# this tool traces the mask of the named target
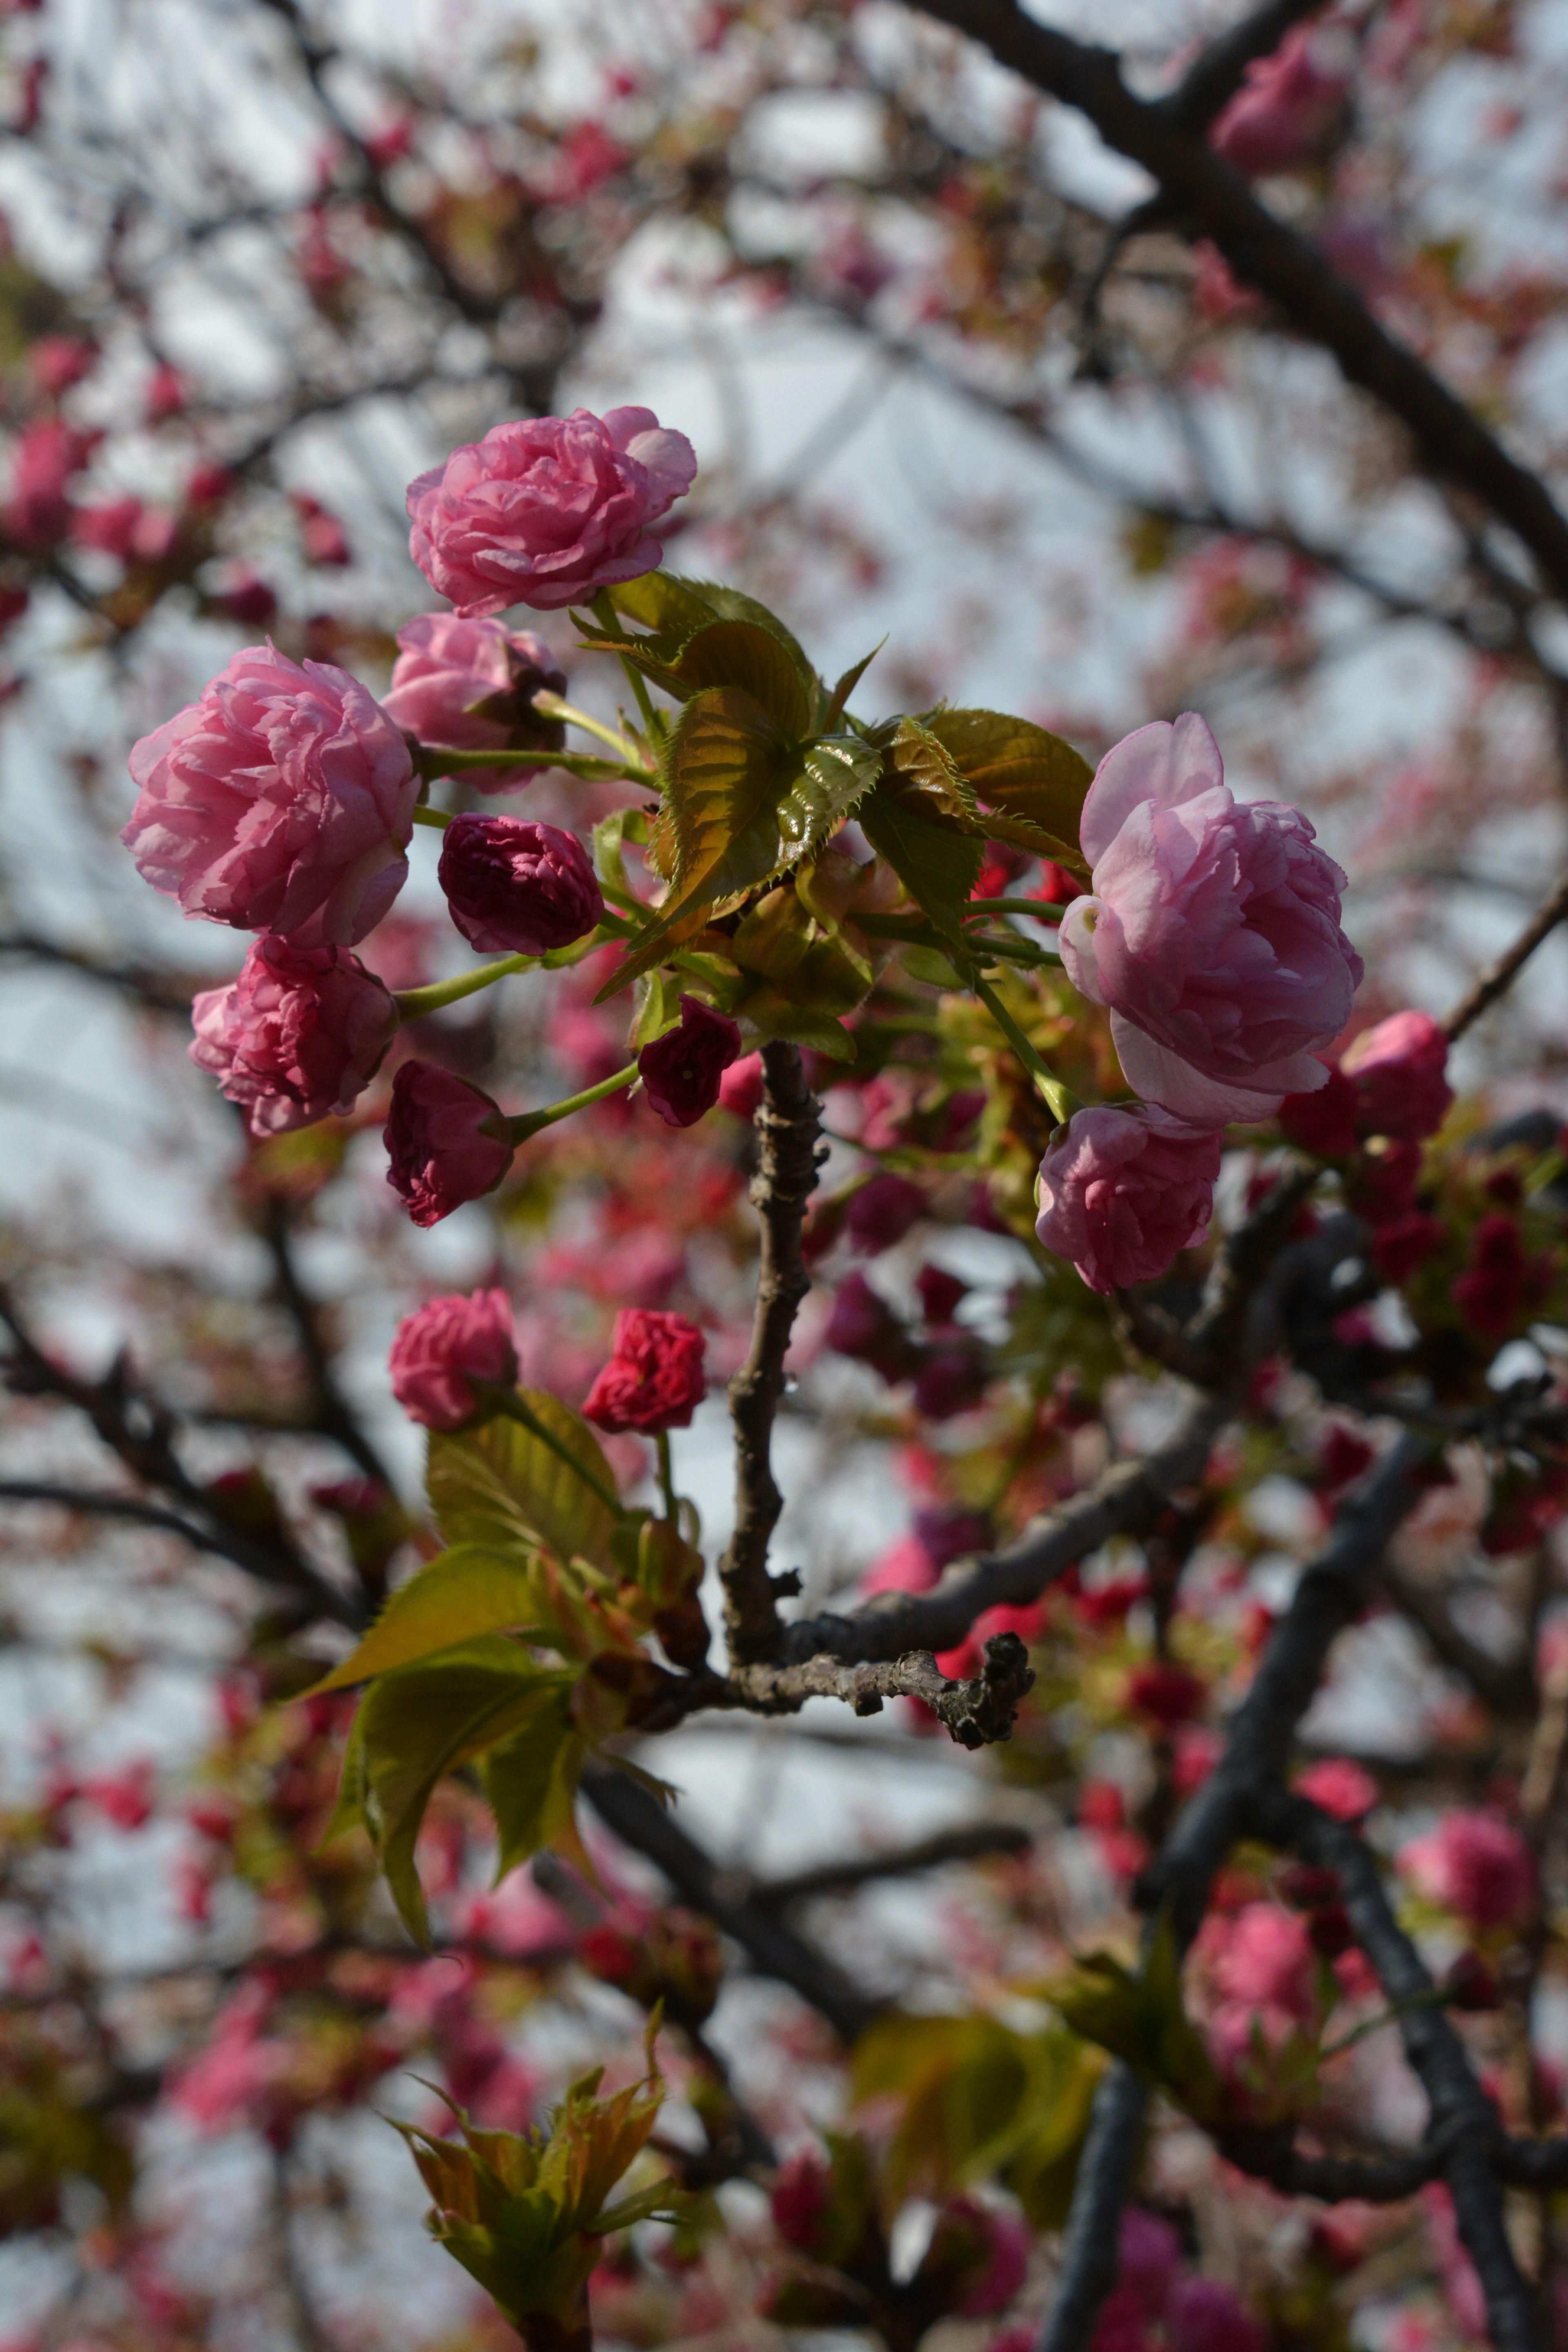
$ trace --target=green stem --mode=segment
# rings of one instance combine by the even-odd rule
[[[986,914],[1015,914],[1027,916],[1036,920],[1049,924],[1058,922],[1066,908],[1058,908],[1042,901],[1003,898],[991,899],[972,899],[965,902],[964,916]]]
[[[591,608],[605,635],[615,640],[626,642],[626,632],[615,609],[607,590],[601,590],[593,600]],[[635,665],[625,654],[620,658],[622,668],[632,688],[645,724],[651,730],[655,721],[655,712],[644,679]]]
[[[660,1431],[656,1433],[658,1483],[665,1506],[665,1517],[673,1526],[679,1522],[679,1500],[673,1485],[672,1454],[668,1431]]]
[[[630,766],[625,757],[614,763],[590,755],[563,751],[451,750],[420,745],[416,755],[415,765],[424,781],[432,782],[469,770],[500,768],[563,769],[584,780],[614,779],[646,782],[652,771],[644,763]]]
[[[638,1076],[638,1065],[634,1062],[609,1077],[543,1109],[513,1118],[510,1122],[512,1143],[517,1146],[545,1128],[559,1121],[626,1087]]]
[[[626,736],[601,722],[546,688],[532,697],[533,708],[542,715],[566,722],[592,734],[631,761],[639,761],[640,756],[637,745]]]
[[[413,820],[415,824],[444,830],[452,822],[451,813],[440,811],[426,805],[416,805],[413,812]]]
[[[1030,1072],[1053,1115],[1065,1126],[1077,1109],[1082,1108],[1081,1102],[1050,1070],[1008,1012],[990,983],[977,977],[973,983],[974,993],[989,1011],[1022,1062]]]
[[[1426,1991],[1394,2005],[1372,2019],[1363,2021],[1337,2041],[1319,2052],[1319,2064],[1324,2063],[1347,2051],[1372,2033],[1426,2009],[1446,2007],[1451,1996],[1449,1989],[1437,1984]]]
[[[575,1473],[595,1496],[619,1518],[626,1516],[620,1499],[537,1417],[516,1391],[509,1391],[486,1383],[473,1382],[476,1391],[495,1403],[500,1413],[518,1422]]]
[[[449,980],[395,993],[394,1000],[403,1022],[417,1020],[484,988],[514,972],[538,968],[540,959],[517,954],[475,969]]]

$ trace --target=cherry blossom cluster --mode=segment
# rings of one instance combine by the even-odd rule
[[[546,646],[496,617],[518,603],[547,610],[584,604],[660,562],[658,526],[696,474],[691,446],[640,407],[504,424],[409,486],[412,555],[456,613],[410,621],[384,702],[344,671],[255,646],[237,655],[193,706],[136,745],[130,762],[141,796],[123,836],[144,877],[194,914],[260,933],[237,982],[196,999],[193,1053],[262,1138],[349,1108],[379,1071],[403,1021],[447,1000],[440,988],[395,994],[352,952],[384,916],[405,882],[416,821],[444,825],[437,876],[456,928],[474,950],[513,961],[447,986],[451,994],[595,939],[607,910],[587,847],[574,833],[507,814],[438,816],[423,806],[428,779],[458,764],[494,794],[564,753],[563,678]],[[1363,967],[1340,925],[1342,875],[1294,807],[1235,801],[1209,728],[1191,713],[1131,734],[1103,759],[1082,807],[1081,841],[1092,883],[1063,913],[1058,952],[1081,996],[1103,1008],[1133,1102],[1078,1107],[1055,1133],[1038,1174],[1038,1237],[1101,1292],[1156,1277],[1207,1229],[1225,1123],[1269,1118],[1288,1098],[1338,1101],[1347,1085],[1411,1094],[1385,1116],[1406,1129],[1436,1094],[1405,1068],[1430,1043],[1392,1034],[1359,1045],[1338,1072],[1322,1056],[1344,1029]],[[499,1185],[538,1117],[514,1118],[465,1078],[414,1058],[396,1066],[385,1133],[390,1181],[415,1223],[428,1225]],[[603,1088],[637,1080],[658,1117],[685,1127],[712,1108],[744,1042],[736,1021],[689,993],[677,1020]],[[442,1426],[464,1378],[459,1347],[432,1425]]]

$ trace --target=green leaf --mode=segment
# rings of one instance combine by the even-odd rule
[[[520,1644],[489,1635],[456,1646],[430,1661],[384,1675],[373,1683],[362,1701],[355,1727],[360,1736],[360,1811],[404,1923],[417,1942],[428,1942],[428,1922],[413,1858],[419,1828],[437,1781],[526,1720],[541,1690],[569,1690],[575,1677],[569,1668],[538,1668]]]
[[[708,909],[767,881],[781,867],[817,846],[835,832],[869,787],[877,772],[877,757],[855,738],[825,738],[803,748],[791,743],[760,703],[736,688],[717,688],[697,694],[679,715],[665,753],[667,811],[675,850],[669,899],[641,934],[596,1001],[602,1001],[654,964],[699,928]]]
[[[742,1010],[762,1036],[783,1039],[822,1053],[839,1063],[851,1064],[858,1058],[855,1040],[834,1015],[796,1002],[781,988],[768,985],[742,999]]]
[[[1219,2084],[1201,2036],[1184,2012],[1179,1956],[1168,1916],[1162,1918],[1135,1975],[1111,1954],[1102,1951],[1085,1956],[1064,1976],[1042,1989],[1072,2029],[1171,2092],[1200,2120],[1215,2113]]]
[[[980,800],[1055,839],[1058,847],[1047,853],[1086,872],[1078,843],[1082,804],[1094,774],[1086,759],[1063,739],[1025,719],[986,710],[938,709],[921,715],[924,729],[937,738]],[[1013,838],[992,828],[994,838]]]
[[[887,641],[885,636],[872,651],[842,673],[834,688],[823,720],[824,731],[832,731],[842,716],[850,695],[865,672]]]
[[[714,620],[746,623],[765,631],[780,644],[808,693],[815,685],[815,673],[797,640],[779,617],[757,600],[732,587],[656,572],[609,590],[612,604],[619,614],[642,625],[661,638],[661,657],[670,660],[695,633]]]
[[[904,798],[881,784],[859,805],[858,819],[870,844],[894,869],[908,892],[937,928],[955,940],[962,937],[962,912],[978,877],[983,853],[980,841],[932,822],[911,807]]]
[[[753,622],[726,619],[701,628],[684,644],[673,667],[688,694],[713,687],[734,687],[749,694],[793,740],[799,740],[810,731],[813,700],[794,660],[775,635]]]
[[[984,831],[974,792],[938,736],[919,719],[902,717],[884,754],[887,770],[883,789],[913,813],[936,824],[972,834]]]
[[[449,1545],[476,1547],[497,1556],[523,1561],[542,1548],[564,1563],[576,1555],[605,1571],[612,1568],[610,1543],[616,1518],[558,1455],[519,1423],[499,1416],[472,1430],[430,1435],[426,1487],[441,1532]],[[524,1404],[612,1494],[616,1482],[596,1438],[582,1418],[548,1391],[521,1391]]]
[[[496,1822],[500,1847],[495,1883],[536,1852],[554,1842],[570,1826],[584,1749],[571,1712],[571,1689],[559,1685],[541,1691],[519,1727],[485,1754],[479,1764],[480,1776]]]
[[[526,1630],[535,1609],[535,1592],[529,1562],[504,1558],[474,1543],[457,1545],[426,1565],[389,1597],[372,1630],[310,1695],[342,1688],[408,1664],[478,1635],[510,1629]]]

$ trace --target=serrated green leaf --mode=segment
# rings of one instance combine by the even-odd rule
[[[962,912],[974,887],[983,856],[981,841],[930,821],[900,796],[881,784],[859,805],[858,819],[868,841],[894,869],[909,893],[938,929],[955,940],[962,937]]]
[[[417,1942],[428,1942],[428,1921],[413,1859],[418,1831],[437,1782],[526,1719],[541,1689],[571,1689],[572,1670],[537,1667],[519,1644],[489,1635],[456,1646],[434,1659],[383,1675],[369,1686],[356,1718],[363,1755],[361,1812],[404,1924]]]
[[[831,732],[841,719],[850,695],[869,666],[887,641],[886,636],[868,654],[843,672],[834,688],[823,719],[823,731]]]
[[[742,999],[742,1011],[762,1036],[785,1040],[821,1053],[842,1064],[852,1064],[858,1055],[855,1040],[834,1015],[796,1002],[781,988],[765,985]]]
[[[500,1845],[495,1884],[531,1854],[554,1842],[570,1824],[585,1747],[572,1717],[570,1689],[559,1686],[542,1692],[517,1728],[484,1754],[479,1769],[496,1823]]]
[[[803,747],[791,743],[763,707],[737,688],[718,688],[697,694],[679,715],[665,753],[667,814],[675,851],[669,900],[641,934],[600,994],[600,1002],[659,961],[701,926],[709,909],[753,887],[829,837],[867,792],[877,772],[877,758],[856,738],[825,738]]]
[[[658,570],[609,588],[609,596],[616,612],[652,631],[684,637],[719,615],[700,583]]]
[[[713,687],[734,687],[750,695],[794,740],[808,734],[812,718],[812,698],[794,659],[773,632],[750,620],[721,620],[699,629],[681,647],[673,667],[689,693]]]
[[[531,1571],[533,1553],[527,1559],[507,1559],[472,1543],[453,1547],[419,1570],[389,1597],[374,1625],[350,1654],[314,1690],[317,1694],[345,1687],[411,1664],[480,1634],[528,1627],[536,1599]]]
[[[1078,844],[1082,804],[1094,774],[1086,759],[1063,739],[1025,719],[986,710],[938,709],[921,716],[922,726],[937,738],[982,802],[1055,839],[1058,848],[1046,852],[1085,871]],[[1013,838],[993,828],[993,838]]]
[[[936,824],[968,834],[983,831],[975,793],[939,738],[920,720],[903,716],[884,754],[884,788],[915,814]]]
[[[563,1563],[578,1555],[599,1569],[609,1570],[616,1517],[557,1454],[519,1423],[499,1416],[469,1431],[431,1433],[427,1455],[426,1489],[434,1514],[448,1546],[473,1546],[502,1558],[527,1557],[542,1547]],[[521,1391],[522,1400],[537,1418],[610,1493],[615,1491],[615,1479],[594,1433],[578,1414],[548,1391]]]

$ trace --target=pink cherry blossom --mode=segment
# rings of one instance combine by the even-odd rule
[[[1533,1898],[1536,1884],[1534,1864],[1529,1850],[1516,1831],[1492,1812],[1464,1809],[1448,1813],[1431,1832],[1402,1848],[1397,1862],[1420,1894],[1461,1916],[1477,1927],[1500,1925],[1516,1918]]]
[[[384,983],[345,949],[295,947],[286,940],[267,935],[252,947],[237,980],[226,988],[199,993],[191,1007],[195,1036],[188,1051],[193,1062],[217,1077],[222,1094],[245,1108],[250,1133],[258,1138],[306,1126],[334,1113],[345,1114],[375,1074],[398,1027],[398,1011]]]
[[[277,933],[297,946],[350,946],[382,919],[404,883],[418,783],[403,735],[363,686],[346,672],[326,664],[297,664],[267,645],[240,651],[195,703],[132,748],[129,766],[141,795],[121,837],[146,881],[177,898],[184,911],[242,929]]]
[[[1093,892],[1068,908],[1059,931],[1064,965],[1080,992],[1110,1009],[1112,1037],[1128,1083],[1140,1096],[1198,1127],[1270,1117],[1286,1095],[1311,1092],[1328,1081],[1316,1049],[1333,1042],[1344,1025],[1363,966],[1339,926],[1342,871],[1317,846],[1312,826],[1298,810],[1272,802],[1238,804],[1225,783],[1219,751],[1205,721],[1192,714],[1137,730],[1102,760],[1083,807],[1080,839],[1092,865]]]
[[[1164,2315],[1166,2340],[1170,2352],[1267,2352],[1268,2336],[1261,2325],[1249,2315],[1233,2289],[1218,2281],[1194,2277],[1177,2281],[1171,2290]]]
[[[1201,1242],[1207,1227],[1220,1160],[1219,1134],[1198,1132],[1158,1108],[1131,1106],[1082,1108],[1052,1139],[1042,1161],[1037,1182],[1037,1236],[1046,1248],[1073,1263],[1088,1286],[1104,1294],[1163,1275],[1179,1251]]]
[[[1300,2023],[1309,2024],[1316,2015],[1314,1953],[1302,1918],[1269,1902],[1246,1905],[1226,1926],[1215,1965],[1215,1980],[1226,1999],[1253,2008],[1276,2010]]]
[[[407,494],[413,560],[463,618],[495,614],[519,602],[544,611],[588,602],[601,588],[635,578],[658,566],[663,550],[650,531],[695,478],[696,457],[684,435],[659,426],[651,410],[622,406],[599,418],[581,408],[570,415],[505,422],[410,484]]]
[[[1454,1097],[1445,1076],[1448,1043],[1446,1034],[1430,1016],[1413,1009],[1394,1014],[1355,1038],[1341,1059],[1341,1076],[1353,1083],[1362,1124],[1368,1131],[1402,1140],[1418,1141],[1436,1132]]]
[[[562,750],[565,741],[564,725],[533,711],[531,697],[542,689],[563,695],[567,681],[544,640],[531,632],[510,632],[495,618],[461,619],[454,614],[422,614],[398,631],[399,655],[383,707],[395,721],[426,745],[452,750]],[[487,793],[520,790],[539,772],[526,766],[463,770],[463,782]]]
[[[1249,62],[1241,89],[1232,97],[1210,131],[1210,144],[1247,178],[1292,169],[1314,159],[1343,110],[1351,78],[1340,60],[1337,43],[1315,27],[1294,26],[1273,53]]]
[[[461,1427],[480,1410],[480,1401],[470,1384],[475,1379],[498,1387],[512,1387],[519,1372],[510,1303],[505,1292],[493,1287],[467,1296],[448,1295],[430,1300],[402,1320],[389,1352],[388,1368],[394,1394],[410,1418],[435,1431]]]

